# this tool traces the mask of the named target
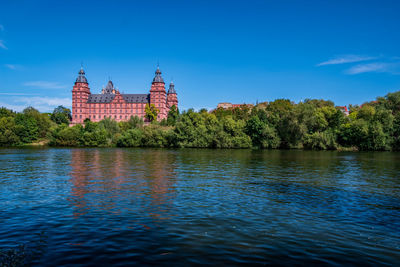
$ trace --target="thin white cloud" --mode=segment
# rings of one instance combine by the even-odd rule
[[[0,102],[0,107],[4,107],[8,109],[10,109],[14,111],[19,112],[23,110],[23,109],[27,107],[28,106],[13,104],[2,102]]]
[[[327,61],[317,64],[317,66],[332,65],[343,64],[348,63],[352,63],[366,61],[373,60],[377,58],[375,57],[368,56],[354,55],[343,55],[331,59]]]
[[[8,49],[4,43],[4,41],[2,40],[0,40],[0,48],[8,50],[6,49]]]
[[[41,112],[52,112],[57,106],[62,105],[69,108],[71,107],[72,100],[69,98],[47,97],[9,97],[0,102],[0,107],[5,107],[19,112],[26,108],[26,107],[31,106],[37,109]]]
[[[70,108],[72,101],[70,98],[48,97],[12,97],[0,102],[0,107],[4,107],[19,112],[30,106],[33,107],[41,112],[51,112],[57,107],[61,105]]]
[[[1,23],[0,26],[0,31],[4,31],[4,27]]]
[[[18,65],[10,64],[4,64],[5,67],[12,70],[16,70],[19,66]]]
[[[379,73],[385,72],[395,74],[397,74],[395,70],[398,64],[389,63],[381,62],[374,62],[376,63],[361,64],[355,65],[344,72],[351,75],[358,74],[372,72],[381,72]]]
[[[20,97],[15,99],[17,100],[15,101],[20,102],[34,107],[37,106],[51,106],[55,107],[61,105],[66,106],[70,106],[72,102],[73,101],[69,98],[48,97]]]
[[[4,93],[5,92],[0,92],[0,95],[16,96],[22,96],[22,95],[26,96],[31,95],[29,96],[34,96],[35,94],[19,93],[6,92]]]
[[[68,87],[57,82],[41,81],[30,81],[32,82],[27,82],[23,84],[23,85],[31,87],[35,87],[43,89],[62,89]]]

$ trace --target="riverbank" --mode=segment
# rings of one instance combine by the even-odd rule
[[[269,103],[265,102],[252,107],[246,105],[229,109],[220,108],[210,111],[204,109],[197,111],[190,109],[182,113],[175,109],[170,111],[166,120],[152,122],[146,125],[141,117],[132,117],[128,120],[118,122],[107,117],[99,122],[92,122],[88,119],[81,125],[68,126],[70,115],[69,110],[59,106],[51,115],[41,113],[33,108],[27,108],[21,114],[2,108],[0,114],[0,145],[5,146],[27,144],[72,147],[153,147],[176,148],[217,148],[236,149],[245,148],[327,150],[400,151],[400,91],[359,106],[351,106],[348,116],[331,101],[308,99],[297,104],[285,99],[279,99]]]
[[[39,141],[27,144],[23,144],[12,146],[3,146],[3,148],[22,148],[20,149],[27,148],[130,148],[127,146],[123,147],[115,145],[103,146],[105,145],[99,146],[63,146],[49,145],[50,141],[49,139]],[[312,150],[314,149],[306,149],[303,147],[284,149],[277,148],[261,149],[257,147],[239,148],[215,148],[193,147],[185,147],[191,150],[191,148],[196,149],[194,148],[201,149],[234,149],[232,150],[240,149],[263,150],[287,150],[300,151],[304,150],[305,151]],[[359,152],[360,150],[356,147],[337,147],[337,149],[332,150],[324,150],[327,151],[350,152]],[[185,148],[173,147],[161,147],[151,146],[131,146],[131,148],[155,148],[178,149],[183,149]],[[385,151],[390,151],[389,149]]]

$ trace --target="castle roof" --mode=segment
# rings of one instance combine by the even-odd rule
[[[77,77],[76,82],[83,83],[88,83],[86,77],[85,78],[85,73],[82,67],[81,68],[78,74],[80,75]]]
[[[127,103],[147,103],[149,102],[150,96],[149,94],[122,94],[122,96]]]
[[[124,100],[128,103],[148,103],[149,101],[149,94],[121,94]],[[87,103],[108,103],[112,102],[115,97],[115,94],[90,94]]]
[[[112,93],[108,94],[90,94],[88,99],[87,103],[109,103],[115,98],[115,94],[111,94]]]
[[[175,87],[174,89],[174,84],[171,80],[171,82],[169,86],[168,94],[176,94]]]
[[[155,73],[155,77],[153,79],[153,83],[155,82],[164,83],[164,81],[161,75],[162,73],[159,68],[158,66],[157,69]]]

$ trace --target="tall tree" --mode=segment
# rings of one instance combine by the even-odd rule
[[[172,126],[174,126],[175,125],[177,120],[179,116],[179,111],[174,104],[170,109],[168,113],[167,121],[167,125]]]
[[[154,104],[146,104],[145,109],[145,117],[151,122],[156,120],[157,118],[158,112],[159,114],[159,109],[156,108]]]
[[[70,109],[66,108],[65,107],[61,105],[54,109],[54,110],[50,118],[51,120],[58,124],[63,124],[61,123],[69,124],[69,123],[72,118],[71,112]]]

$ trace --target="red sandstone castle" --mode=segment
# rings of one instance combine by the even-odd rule
[[[111,79],[105,88],[103,88],[101,94],[92,94],[83,69],[79,70],[79,74],[72,91],[72,125],[77,124],[82,124],[86,118],[92,121],[99,121],[108,117],[117,121],[124,121],[129,120],[131,116],[137,116],[144,119],[145,115],[145,108],[146,104],[154,104],[159,111],[157,120],[161,120],[167,118],[169,109],[174,105],[178,107],[177,95],[174,86],[173,82],[171,82],[167,93],[165,89],[165,84],[158,66],[151,85],[150,94],[122,94],[114,86]]]

